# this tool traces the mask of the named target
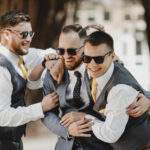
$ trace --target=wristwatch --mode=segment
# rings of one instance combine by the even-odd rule
[[[41,64],[43,67],[43,68],[47,67],[45,66],[46,62],[46,59],[44,59]]]

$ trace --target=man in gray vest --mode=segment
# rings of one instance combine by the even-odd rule
[[[22,56],[28,54],[28,49],[32,40],[34,33],[33,33],[29,16],[23,13],[16,11],[9,11],[0,17],[0,34],[1,38],[0,51],[0,95],[1,98],[0,103],[0,150],[22,150],[23,148],[21,138],[25,133],[26,123],[39,119],[44,117],[44,112],[48,111],[57,106],[58,99],[58,95],[55,93],[50,94],[43,98],[43,101],[40,103],[34,104],[25,108],[25,91],[27,83],[27,70],[24,66],[26,62],[23,63]],[[36,86],[37,88],[37,83]]]
[[[95,103],[94,108],[95,111],[99,112],[99,115],[103,117],[105,121],[100,120],[90,115],[87,115],[86,118],[91,118],[95,124],[91,127],[93,132],[97,138],[105,142],[111,143],[114,150],[136,150],[141,147],[149,150],[150,148],[149,141],[150,143],[150,117],[146,111],[142,116],[135,118],[131,117],[126,114],[126,108],[132,103],[137,101],[137,95],[140,93],[144,93],[143,89],[138,83],[132,75],[121,65],[117,63],[113,62],[115,55],[113,45],[113,40],[111,36],[105,32],[101,31],[97,31],[89,35],[84,44],[84,53],[83,60],[86,65],[87,72],[85,73],[85,77],[89,79],[89,74],[93,78],[92,81],[92,87],[91,85],[92,90],[91,94]]]

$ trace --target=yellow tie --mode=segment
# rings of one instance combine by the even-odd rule
[[[23,64],[23,61],[21,57],[19,57],[19,63],[18,64],[23,74],[25,80],[26,78],[27,80],[28,69],[26,70]]]
[[[97,90],[98,83],[97,83],[95,78],[93,78],[92,84],[92,88],[91,92],[94,102],[96,102],[96,98]]]

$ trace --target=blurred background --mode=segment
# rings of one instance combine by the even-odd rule
[[[78,23],[84,26],[91,24],[100,24],[104,26],[106,32],[107,32],[113,36],[115,43],[115,51],[116,53],[124,63],[125,65],[132,73],[139,82],[146,90],[150,90],[150,0],[0,0],[0,16],[4,13],[9,10],[19,10],[25,13],[29,14],[32,20],[32,25],[33,29],[36,33],[33,39],[32,46],[38,48],[45,49],[49,47],[56,48],[59,34],[61,29],[63,25],[69,24]],[[48,130],[42,124],[40,120],[29,123],[27,127],[27,136],[23,138],[24,146],[24,150],[30,150],[34,149],[39,150],[53,150],[56,142],[57,137]],[[28,89],[27,92],[27,103],[29,104],[37,102],[42,99],[42,89],[32,91]]]

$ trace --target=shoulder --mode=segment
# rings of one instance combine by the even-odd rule
[[[114,86],[110,91],[108,95],[108,103],[112,103],[125,104],[127,106],[131,104],[135,100],[137,95],[138,95],[139,92],[132,87],[128,85],[123,84],[119,84],[115,86]]]

